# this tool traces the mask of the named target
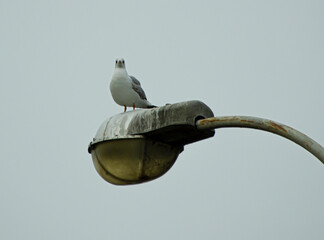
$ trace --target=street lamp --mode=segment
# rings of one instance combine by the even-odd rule
[[[93,141],[89,144],[88,151],[92,156],[93,162],[96,169],[100,176],[110,183],[118,185],[125,185],[143,183],[160,177],[170,169],[176,160],[179,154],[183,151],[184,145],[205,139],[214,136],[214,129],[225,127],[241,127],[258,129],[274,133],[291,140],[297,144],[303,147],[324,163],[324,148],[309,137],[288,126],[269,120],[260,118],[243,116],[215,117],[209,107],[200,101],[188,101],[151,109],[141,109],[118,114],[110,118],[102,123],[97,132]]]

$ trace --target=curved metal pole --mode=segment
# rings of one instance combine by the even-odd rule
[[[246,116],[223,116],[219,117],[216,117],[199,120],[196,123],[196,128],[200,130],[213,129],[227,127],[235,127],[250,128],[268,131],[286,138],[289,139],[304,148],[311,153],[316,157],[324,164],[324,148],[319,144],[304,134],[288,126],[269,120],[261,118]]]

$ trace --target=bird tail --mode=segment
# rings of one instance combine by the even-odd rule
[[[157,108],[157,106],[153,105],[150,105],[146,106],[146,108]]]

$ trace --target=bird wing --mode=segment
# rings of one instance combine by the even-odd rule
[[[134,76],[130,76],[131,81],[132,85],[132,89],[139,95],[141,99],[146,100],[147,100],[144,90],[141,87],[139,80],[137,80]]]

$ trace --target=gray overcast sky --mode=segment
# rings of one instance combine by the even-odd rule
[[[249,115],[271,119],[292,126],[324,145],[324,2],[308,0],[240,1],[67,1],[38,1],[0,0],[0,62],[1,150],[0,173],[0,239],[228,239],[323,239],[324,233],[324,168],[321,162],[299,146],[278,136],[260,131],[241,129],[226,129],[217,131],[214,138],[187,146],[171,170],[164,176],[154,181],[136,186],[118,187],[105,182],[95,171],[87,146],[101,123],[107,118],[123,111],[111,98],[108,86],[114,69],[114,62],[117,57],[125,58],[128,72],[140,80],[149,100],[154,104],[161,105],[195,99],[203,101],[218,115]]]

